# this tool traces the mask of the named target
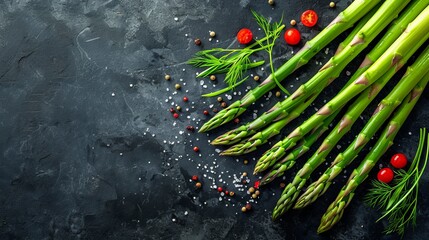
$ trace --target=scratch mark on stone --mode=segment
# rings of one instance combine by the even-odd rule
[[[79,38],[81,34],[82,34],[91,28],[87,27],[85,28],[80,32],[78,34],[75,39],[77,44],[78,49],[81,55],[82,58],[84,54],[85,56],[88,60],[92,60],[91,59],[88,55],[88,54],[81,46],[79,42]]]
[[[134,117],[135,115],[135,114],[133,110],[129,104],[127,100],[124,92],[122,92],[122,96],[126,105],[130,110],[133,115]]]
[[[94,37],[96,38],[89,39],[84,42],[88,42],[86,43],[93,41],[100,39],[100,37]]]

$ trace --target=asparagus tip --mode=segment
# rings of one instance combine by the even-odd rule
[[[355,84],[369,85],[367,84],[369,84],[369,80],[368,79],[365,75],[361,75],[355,82]]]
[[[332,111],[331,110],[329,107],[329,106],[326,105],[322,107],[317,113],[319,115],[327,115],[331,114]]]

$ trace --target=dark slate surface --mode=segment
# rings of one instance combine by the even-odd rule
[[[328,192],[314,205],[301,211],[290,211],[280,221],[272,222],[270,218],[271,210],[278,198],[280,180],[263,189],[251,213],[242,214],[239,209],[251,198],[233,185],[234,177],[245,171],[250,173],[257,157],[266,147],[254,154],[236,159],[217,156],[216,149],[208,144],[209,140],[235,125],[231,124],[207,134],[187,133],[185,125],[200,126],[208,118],[202,114],[203,109],[220,108],[215,99],[200,99],[200,94],[224,86],[220,78],[215,88],[207,78],[202,85],[195,75],[198,70],[183,63],[200,48],[193,44],[193,38],[202,38],[203,48],[237,46],[234,37],[240,27],[250,27],[261,37],[248,9],[254,9],[277,21],[283,12],[287,23],[309,7],[321,14],[318,26],[311,29],[298,25],[305,41],[315,35],[350,3],[342,0],[335,9],[327,8],[329,1],[279,1],[274,8],[263,1],[230,1],[212,0],[200,1],[170,0],[164,1],[134,0],[56,0],[52,1],[36,0],[0,1],[0,192],[0,239],[293,239],[397,239],[395,235],[386,237],[382,233],[384,222],[375,224],[378,214],[361,203],[366,186],[360,188],[340,223],[330,232],[317,236],[316,231],[321,216],[348,175],[344,173]],[[416,149],[419,127],[428,126],[428,92],[427,90],[387,155],[400,150],[411,156]],[[429,239],[427,188],[429,176],[427,172],[422,179],[417,231],[407,231],[404,239]],[[307,66],[290,77],[288,88],[293,89],[310,77],[335,49],[337,41],[322,50]],[[326,99],[334,95],[348,77],[344,72],[338,81],[327,89],[318,102],[303,114],[307,116]],[[298,50],[279,41],[275,54],[276,67]],[[268,108],[276,99],[267,95],[242,117],[241,121],[252,120],[253,111]],[[237,194],[231,198],[221,197],[211,186],[220,185]],[[178,104],[183,108],[179,120],[174,120],[167,109]],[[203,189],[197,192],[189,178],[196,173],[203,181]],[[302,164],[297,164],[282,181],[287,182]],[[233,101],[246,92],[244,87],[237,89]],[[345,70],[353,72],[362,56]],[[209,42],[208,30],[216,31],[217,36]],[[269,73],[259,69],[251,72],[266,77]],[[182,89],[175,94],[175,83],[182,83]],[[166,72],[173,77],[169,83],[163,79]],[[196,144],[201,150],[199,154],[191,150]],[[183,104],[181,98],[186,95],[191,100]],[[352,131],[358,131],[362,124],[361,120]],[[295,123],[285,129],[284,134],[293,129]],[[242,165],[245,158],[250,160],[250,165]],[[251,186],[258,177],[250,176]],[[255,82],[249,81],[246,86],[256,86]],[[365,113],[364,119],[368,118],[372,109]]]

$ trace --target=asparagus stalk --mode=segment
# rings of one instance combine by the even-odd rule
[[[293,181],[287,185],[282,195],[282,201],[279,200],[279,209],[284,208],[283,212],[290,208],[295,201],[298,195],[313,171],[324,162],[326,157],[346,132],[348,132],[357,118],[378,93],[387,82],[395,73],[397,69],[390,69],[387,73],[370,87],[366,89],[354,103],[350,106],[343,119],[325,139],[319,149],[305,164],[302,169],[298,171]],[[373,63],[375,59],[379,58],[403,31],[406,27],[428,4],[429,0],[413,2],[400,17],[394,23],[389,30],[369,54],[365,58],[359,69],[355,73],[350,80],[354,81],[362,73]],[[297,150],[295,150],[284,159],[282,164],[277,163],[270,172],[261,180],[261,184],[264,184],[268,181],[278,176],[281,176],[290,164],[287,160],[294,161],[293,153]],[[401,60],[405,62],[412,54],[409,53]],[[305,147],[304,151],[310,147]]]
[[[295,208],[301,208],[306,206],[313,202],[327,190],[336,176],[350,163],[355,159],[361,150],[374,135],[394,110],[414,87],[420,81],[421,77],[427,73],[429,69],[429,46],[408,70],[404,76],[391,93],[384,99],[381,102],[370,119],[357,137],[344,152],[339,154],[329,168],[322,174],[318,180],[312,183],[297,201]]]
[[[336,126],[326,138],[320,147],[298,172],[291,183],[286,186],[280,198],[277,203],[273,213],[273,218],[275,219],[291,208],[295,202],[311,174],[320,164],[324,162],[326,157],[342,136],[349,131],[354,121],[359,117],[361,113],[375,97],[384,84],[391,78],[395,71],[392,68],[391,74],[383,76],[380,80],[373,84],[374,85],[364,91],[361,94],[349,108],[342,121],[338,124]],[[284,168],[290,164],[289,162],[284,162],[278,171],[283,171]],[[352,121],[345,126],[341,123],[346,118]],[[372,92],[371,89],[375,89],[377,92]],[[269,174],[273,174],[272,170]]]
[[[340,111],[338,111],[323,122],[323,124],[317,128],[311,133],[306,136],[297,147],[290,152],[284,159],[274,165],[270,170],[261,180],[260,185],[265,185],[272,181],[276,178],[282,176],[286,170],[290,169],[295,164],[297,159],[307,152],[310,148],[324,132],[328,130],[330,124]]]
[[[409,95],[393,117],[389,124],[385,129],[375,146],[362,162],[358,168],[354,169],[347,183],[341,190],[334,202],[329,206],[326,212],[321,219],[321,223],[318,229],[318,233],[325,232],[334,226],[341,218],[345,209],[354,197],[356,188],[367,178],[370,171],[375,166],[377,162],[386,151],[393,143],[394,138],[417,102],[429,80],[429,74],[426,74]]]
[[[210,143],[213,145],[231,145],[237,143],[246,138],[255,134],[257,130],[249,129],[250,123],[239,127],[219,136]],[[344,48],[346,46],[352,41],[355,36],[362,28],[373,15],[376,11],[377,8],[374,8],[367,14],[362,18],[353,30],[347,37],[344,41],[340,43],[336,51],[336,55],[340,53]],[[276,123],[269,127],[274,131],[279,132],[281,128],[291,121],[284,120],[286,119],[282,119],[277,122],[282,122],[286,124],[282,125],[281,123]],[[290,114],[282,114],[286,117],[291,114],[301,113],[306,107],[298,110],[294,109]],[[308,101],[303,101],[308,103],[308,105],[312,103]],[[277,107],[281,104],[279,103],[274,107]],[[265,135],[270,135],[269,133]]]
[[[429,7],[426,7],[423,11],[413,22],[409,24],[406,31],[389,47],[384,54],[361,75],[358,78],[354,83],[342,91],[316,113],[290,134],[283,140],[277,143],[260,158],[255,167],[255,173],[264,170],[273,165],[280,158],[284,155],[286,151],[295,145],[297,141],[314,128],[321,122],[347,103],[348,100],[353,98],[377,80],[391,68],[399,69],[405,61],[401,61],[407,53],[414,53],[421,44],[428,38],[429,25]]]
[[[259,129],[272,122],[279,121],[288,115],[289,111],[302,102],[303,99],[307,99],[310,94],[318,94],[323,90],[325,86],[338,77],[340,73],[350,61],[360,53],[397,15],[405,6],[409,1],[391,0],[387,0],[369,20],[355,36],[343,51],[333,57],[321,68],[317,74],[306,83],[301,86],[293,95],[274,107],[270,110],[256,119],[250,124],[240,127],[241,133],[234,132],[239,135],[245,135],[245,132]],[[278,132],[279,129],[269,128],[274,130]],[[267,133],[267,137],[272,134]]]
[[[356,22],[369,12],[372,8],[378,4],[381,0],[362,0],[360,1],[355,1],[347,8],[342,12],[321,32],[310,41],[308,41],[302,49],[288,61],[273,73],[275,78],[279,81],[281,81],[294,71],[305,64],[319,51],[340,34],[352,26]],[[205,132],[215,128],[228,122],[240,115],[254,102],[276,86],[276,84],[271,74],[267,79],[263,81],[260,85],[246,94],[242,99],[235,102],[225,109],[219,112],[201,127],[200,132]]]
[[[258,146],[265,144],[269,139],[275,136],[280,133],[280,130],[290,122],[299,116],[314,100],[318,96],[320,92],[311,97],[303,103],[296,107],[287,117],[282,119],[279,121],[274,123],[262,131],[256,133],[248,139],[246,139],[224,151],[219,155],[231,156],[235,156],[244,154],[249,153],[256,150]]]
[[[392,0],[386,0],[377,11],[355,36],[354,38],[344,50],[330,59],[319,71],[319,72],[304,84],[299,87],[289,98],[285,100],[278,106],[274,106],[268,113],[263,115],[255,120],[250,124],[249,129],[259,129],[265,126],[271,122],[283,118],[290,108],[292,108],[298,104],[310,94],[311,94],[315,91],[321,91],[334,80],[338,77],[341,72],[353,58],[355,58],[392,20],[396,18],[399,12],[408,4],[409,0],[404,1]]]

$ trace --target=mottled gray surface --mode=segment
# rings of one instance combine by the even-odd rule
[[[251,173],[255,158],[267,147],[246,157],[252,161],[246,166],[242,164],[243,157],[236,160],[217,156],[216,149],[208,144],[209,140],[235,125],[231,124],[208,135],[186,132],[185,125],[200,126],[207,118],[201,112],[213,105],[219,109],[216,99],[201,99],[200,94],[224,86],[219,79],[217,88],[207,80],[201,85],[195,74],[198,70],[183,64],[198,49],[192,41],[197,37],[203,40],[203,48],[237,46],[234,37],[239,27],[257,28],[248,9],[254,9],[276,20],[284,13],[286,23],[293,18],[297,19],[302,11],[311,7],[321,13],[318,27],[309,29],[299,25],[305,40],[315,35],[350,3],[341,0],[335,10],[327,8],[329,1],[281,1],[273,8],[264,1],[228,1],[214,0],[196,1],[174,0],[159,1],[141,0],[51,0],[5,0],[0,2],[0,180],[0,239],[293,239],[396,239],[396,236],[383,237],[382,229],[385,222],[373,224],[379,214],[361,203],[364,187],[358,190],[358,195],[347,210],[342,221],[330,232],[317,237],[316,230],[321,216],[342,184],[335,184],[321,200],[307,209],[289,212],[278,223],[270,220],[271,210],[280,194],[279,181],[264,189],[251,214],[242,214],[239,209],[251,198],[244,192],[238,191],[233,184],[233,176],[245,171]],[[426,92],[389,153],[402,150],[411,157],[416,149],[419,127],[428,126],[428,90]],[[404,239],[427,239],[429,235],[427,187],[429,178],[426,172],[421,187],[422,195],[416,232],[408,231]],[[323,49],[309,65],[291,76],[289,88],[294,89],[318,70],[317,63],[326,61],[338,42],[328,45],[327,55]],[[281,40],[275,52],[275,65],[279,65],[299,49],[286,46]],[[277,99],[266,96],[242,117],[241,121],[252,120],[252,112],[257,109],[266,109]],[[235,197],[219,199],[220,195],[210,187],[218,184],[237,193]],[[338,82],[327,89],[320,100],[333,96],[347,77],[344,72]],[[204,188],[197,192],[189,178],[197,173],[203,181]],[[183,108],[179,120],[174,120],[167,109],[178,104]],[[208,30],[216,30],[217,36],[213,41],[209,41]],[[174,83],[181,83],[183,88],[174,95]],[[265,76],[269,74],[259,68],[251,72]],[[286,180],[293,176],[300,164],[286,175]],[[173,77],[169,83],[163,79],[166,72]],[[352,71],[359,65],[356,60],[347,70]],[[196,144],[201,150],[199,154],[191,150]],[[191,100],[183,104],[181,98],[185,95]],[[245,85],[235,93],[245,93]],[[248,81],[247,86],[256,86],[256,82]],[[257,177],[250,176],[251,185]],[[286,134],[296,123],[285,129]],[[305,114],[313,113],[313,106]],[[336,183],[343,183],[345,175]]]

